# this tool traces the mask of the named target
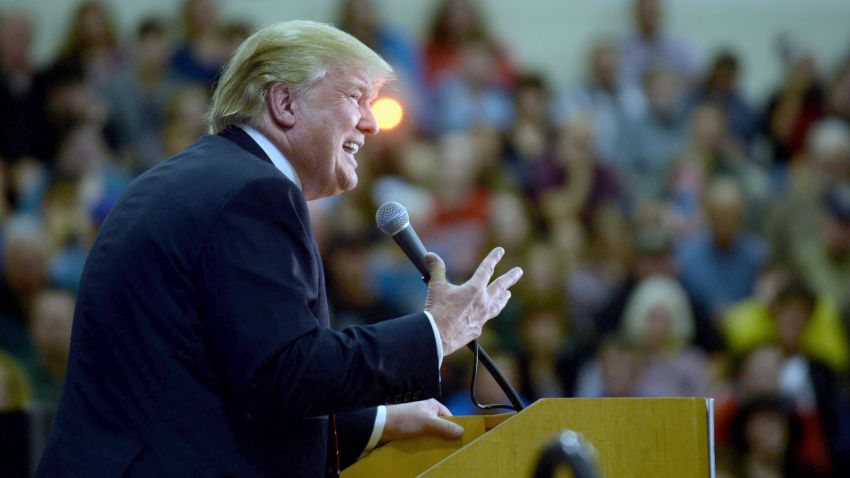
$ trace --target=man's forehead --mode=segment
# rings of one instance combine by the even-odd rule
[[[369,73],[366,68],[360,67],[334,67],[329,70],[327,77],[338,85],[345,87],[361,89],[370,93],[377,93],[383,83],[375,80]]]

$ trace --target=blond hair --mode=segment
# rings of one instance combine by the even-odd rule
[[[266,90],[271,85],[279,82],[287,85],[297,91],[305,89],[335,67],[364,68],[374,84],[378,87],[392,76],[392,68],[380,56],[354,37],[330,25],[316,22],[299,20],[282,22],[260,29],[241,44],[228,62],[216,86],[208,115],[209,134],[216,134],[230,126],[242,123],[254,123],[263,113]]]
[[[677,280],[665,276],[656,275],[643,279],[631,294],[627,302],[623,316],[623,330],[626,337],[633,344],[640,345],[644,342],[647,332],[649,317],[655,307],[662,307],[668,312],[670,319],[670,335],[667,339],[667,346],[674,349],[678,349],[685,345],[693,338],[695,331],[695,323],[692,310],[685,290]]]

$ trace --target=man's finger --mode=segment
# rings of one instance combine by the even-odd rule
[[[471,280],[485,286],[488,284],[495,270],[496,266],[504,254],[504,249],[498,247],[493,249],[481,263],[476,270]]]
[[[511,296],[511,291],[506,291],[495,299],[492,303],[491,308],[489,312],[487,320],[489,320],[498,316],[507,304]]]
[[[431,282],[446,281],[446,267],[444,261],[436,254],[432,252],[427,252],[424,257],[426,265],[428,268]]]
[[[523,271],[520,267],[515,267],[492,282],[488,288],[488,293],[495,294],[508,289],[514,285],[523,275]]]
[[[428,433],[449,439],[455,439],[459,438],[463,435],[464,430],[461,426],[442,418],[434,417],[426,421],[425,428]]]

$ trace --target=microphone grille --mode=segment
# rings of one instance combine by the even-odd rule
[[[398,202],[390,201],[381,205],[376,212],[376,222],[379,229],[386,234],[392,236],[396,234],[409,224],[409,216],[405,207]]]

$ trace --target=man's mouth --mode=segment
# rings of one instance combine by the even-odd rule
[[[357,143],[353,142],[344,142],[343,147],[344,151],[352,155],[356,154],[359,150],[361,146]]]

